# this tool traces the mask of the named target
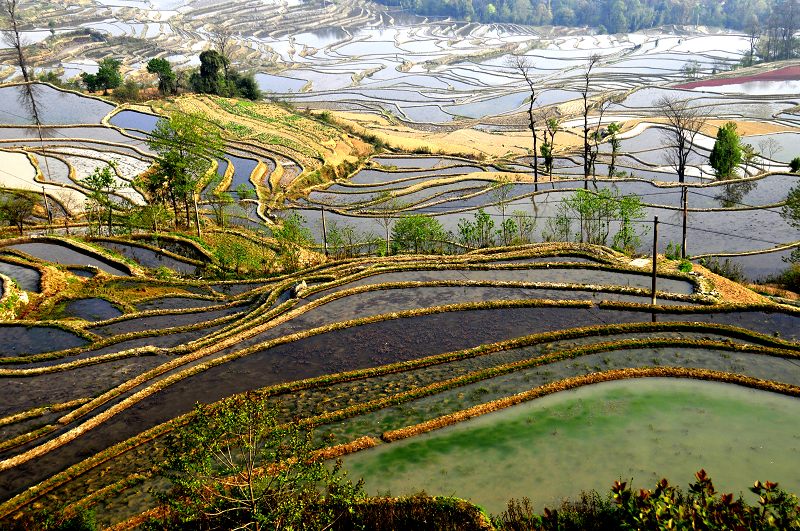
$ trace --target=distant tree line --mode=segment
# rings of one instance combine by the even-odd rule
[[[798,7],[798,0],[728,0],[724,2],[716,0],[379,0],[382,4],[400,7],[420,15],[451,17],[461,20],[477,22],[507,22],[536,25],[588,26],[612,33],[621,33],[671,24],[686,25],[705,25],[748,31],[754,24],[793,25]],[[782,28],[776,35],[793,35],[792,27]]]

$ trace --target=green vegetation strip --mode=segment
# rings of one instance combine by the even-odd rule
[[[5,452],[22,445],[26,444],[55,430],[59,427],[58,425],[48,424],[49,425],[42,426],[32,431],[24,433],[13,438],[0,442],[0,452]]]
[[[704,313],[708,313],[709,307],[698,308],[697,306],[654,306],[647,304],[643,304],[630,302],[612,301],[600,301],[597,306],[603,309],[625,311],[640,311],[645,310],[652,313],[676,313],[681,314]],[[721,303],[713,306],[714,313],[726,313],[748,311],[759,311],[769,313],[781,313],[796,316],[800,316],[800,308],[781,306],[771,303],[755,304],[733,303]]]
[[[21,377],[30,377],[66,371],[72,369],[124,359],[147,356],[154,356],[162,353],[161,348],[149,346],[126,350],[115,353],[106,354],[78,360],[66,363],[25,369],[0,369],[0,378]]]

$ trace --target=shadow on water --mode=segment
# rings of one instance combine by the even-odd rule
[[[41,274],[36,269],[0,260],[0,272],[10,277],[16,282],[18,286],[27,291],[38,293],[40,290],[40,284]]]

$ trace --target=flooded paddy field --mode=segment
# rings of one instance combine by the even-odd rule
[[[148,247],[114,241],[94,240],[98,245],[116,252],[134,261],[140,265],[149,268],[156,269],[160,267],[165,267],[180,274],[189,275],[196,275],[199,265],[185,261]]]
[[[40,284],[41,274],[36,268],[9,261],[0,260],[0,272],[6,275],[16,282],[18,286],[27,291],[36,292],[40,292]]]
[[[398,495],[423,490],[431,494],[445,495],[455,491],[464,492],[468,499],[497,513],[514,494],[524,492],[538,508],[550,506],[580,490],[606,491],[614,479],[633,480],[636,487],[648,487],[664,476],[676,482],[687,482],[697,470],[704,467],[721,490],[738,492],[753,477],[774,477],[789,489],[798,489],[793,462],[798,452],[797,441],[786,427],[798,413],[798,402],[794,398],[722,384],[660,379],[606,383],[571,391],[566,391],[431,433],[354,455],[345,462],[355,474],[366,477],[369,492]],[[624,449],[619,449],[619,440],[626,439]],[[770,440],[769,449],[764,446],[765,437]],[[380,472],[392,468],[391,476]],[[673,404],[669,409],[660,406],[665,403]],[[738,466],[729,467],[732,458]]]
[[[6,248],[16,250],[42,260],[58,264],[92,266],[97,268],[111,275],[122,276],[129,276],[129,272],[120,264],[116,264],[110,259],[105,259],[92,252],[83,252],[73,247],[57,243],[36,242],[17,244]]]

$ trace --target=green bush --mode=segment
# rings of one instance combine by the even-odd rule
[[[685,260],[685,259],[680,262],[678,266],[678,270],[685,273],[691,272],[693,268],[693,264],[688,260]]]
[[[98,529],[95,518],[95,514],[91,511],[83,509],[67,515],[60,511],[54,512],[43,510],[34,512],[13,522],[3,522],[3,529],[7,531],[39,530],[44,531],[93,531]]]
[[[713,273],[724,277],[735,282],[741,283],[745,281],[745,276],[740,265],[736,264],[727,258],[721,263],[715,256],[710,259],[701,263]]]
[[[529,500],[511,500],[506,511],[492,520],[497,529],[513,531],[556,530],[600,530],[611,529],[634,530],[698,529],[707,530],[781,530],[800,529],[800,509],[797,496],[781,491],[776,483],[756,481],[750,491],[757,495],[758,502],[750,506],[741,497],[736,498],[731,494],[718,493],[704,470],[700,470],[686,492],[672,485],[665,479],[658,482],[654,490],[642,489],[636,492],[625,482],[615,482],[609,497],[604,499],[597,492],[585,493],[578,502],[565,502],[557,509],[546,509],[541,515],[533,512]]]
[[[363,529],[373,531],[392,531],[396,530],[413,531],[426,531],[430,530],[445,531],[487,531],[492,529],[489,520],[477,506],[457,498],[441,497],[433,497],[421,493],[413,496],[398,498],[373,498],[357,503],[331,529],[335,531],[348,531],[354,529]]]
[[[792,263],[789,268],[776,277],[773,281],[785,289],[796,292],[800,292],[800,263]]]
[[[362,498],[362,482],[352,484],[340,471],[340,463],[330,468],[315,450],[312,431],[296,422],[285,424],[278,419],[276,409],[254,393],[212,406],[197,406],[189,422],[166,439],[164,475],[172,484],[171,492],[157,497],[170,509],[164,516],[148,523],[150,529],[326,529],[349,512],[349,508]]]
[[[617,509],[609,498],[603,498],[598,492],[582,493],[579,501],[566,500],[556,509],[545,509],[542,515],[535,513],[528,498],[524,498],[520,501],[513,499],[509,501],[506,511],[500,515],[493,518],[493,523],[498,530],[511,531],[551,530],[568,531],[601,531],[617,528]]]
[[[680,244],[676,244],[671,241],[668,244],[664,254],[667,259],[673,260],[677,260],[681,258],[681,253],[682,247]]]
[[[800,156],[796,157],[790,161],[790,168],[792,173],[796,173],[800,172]]]

